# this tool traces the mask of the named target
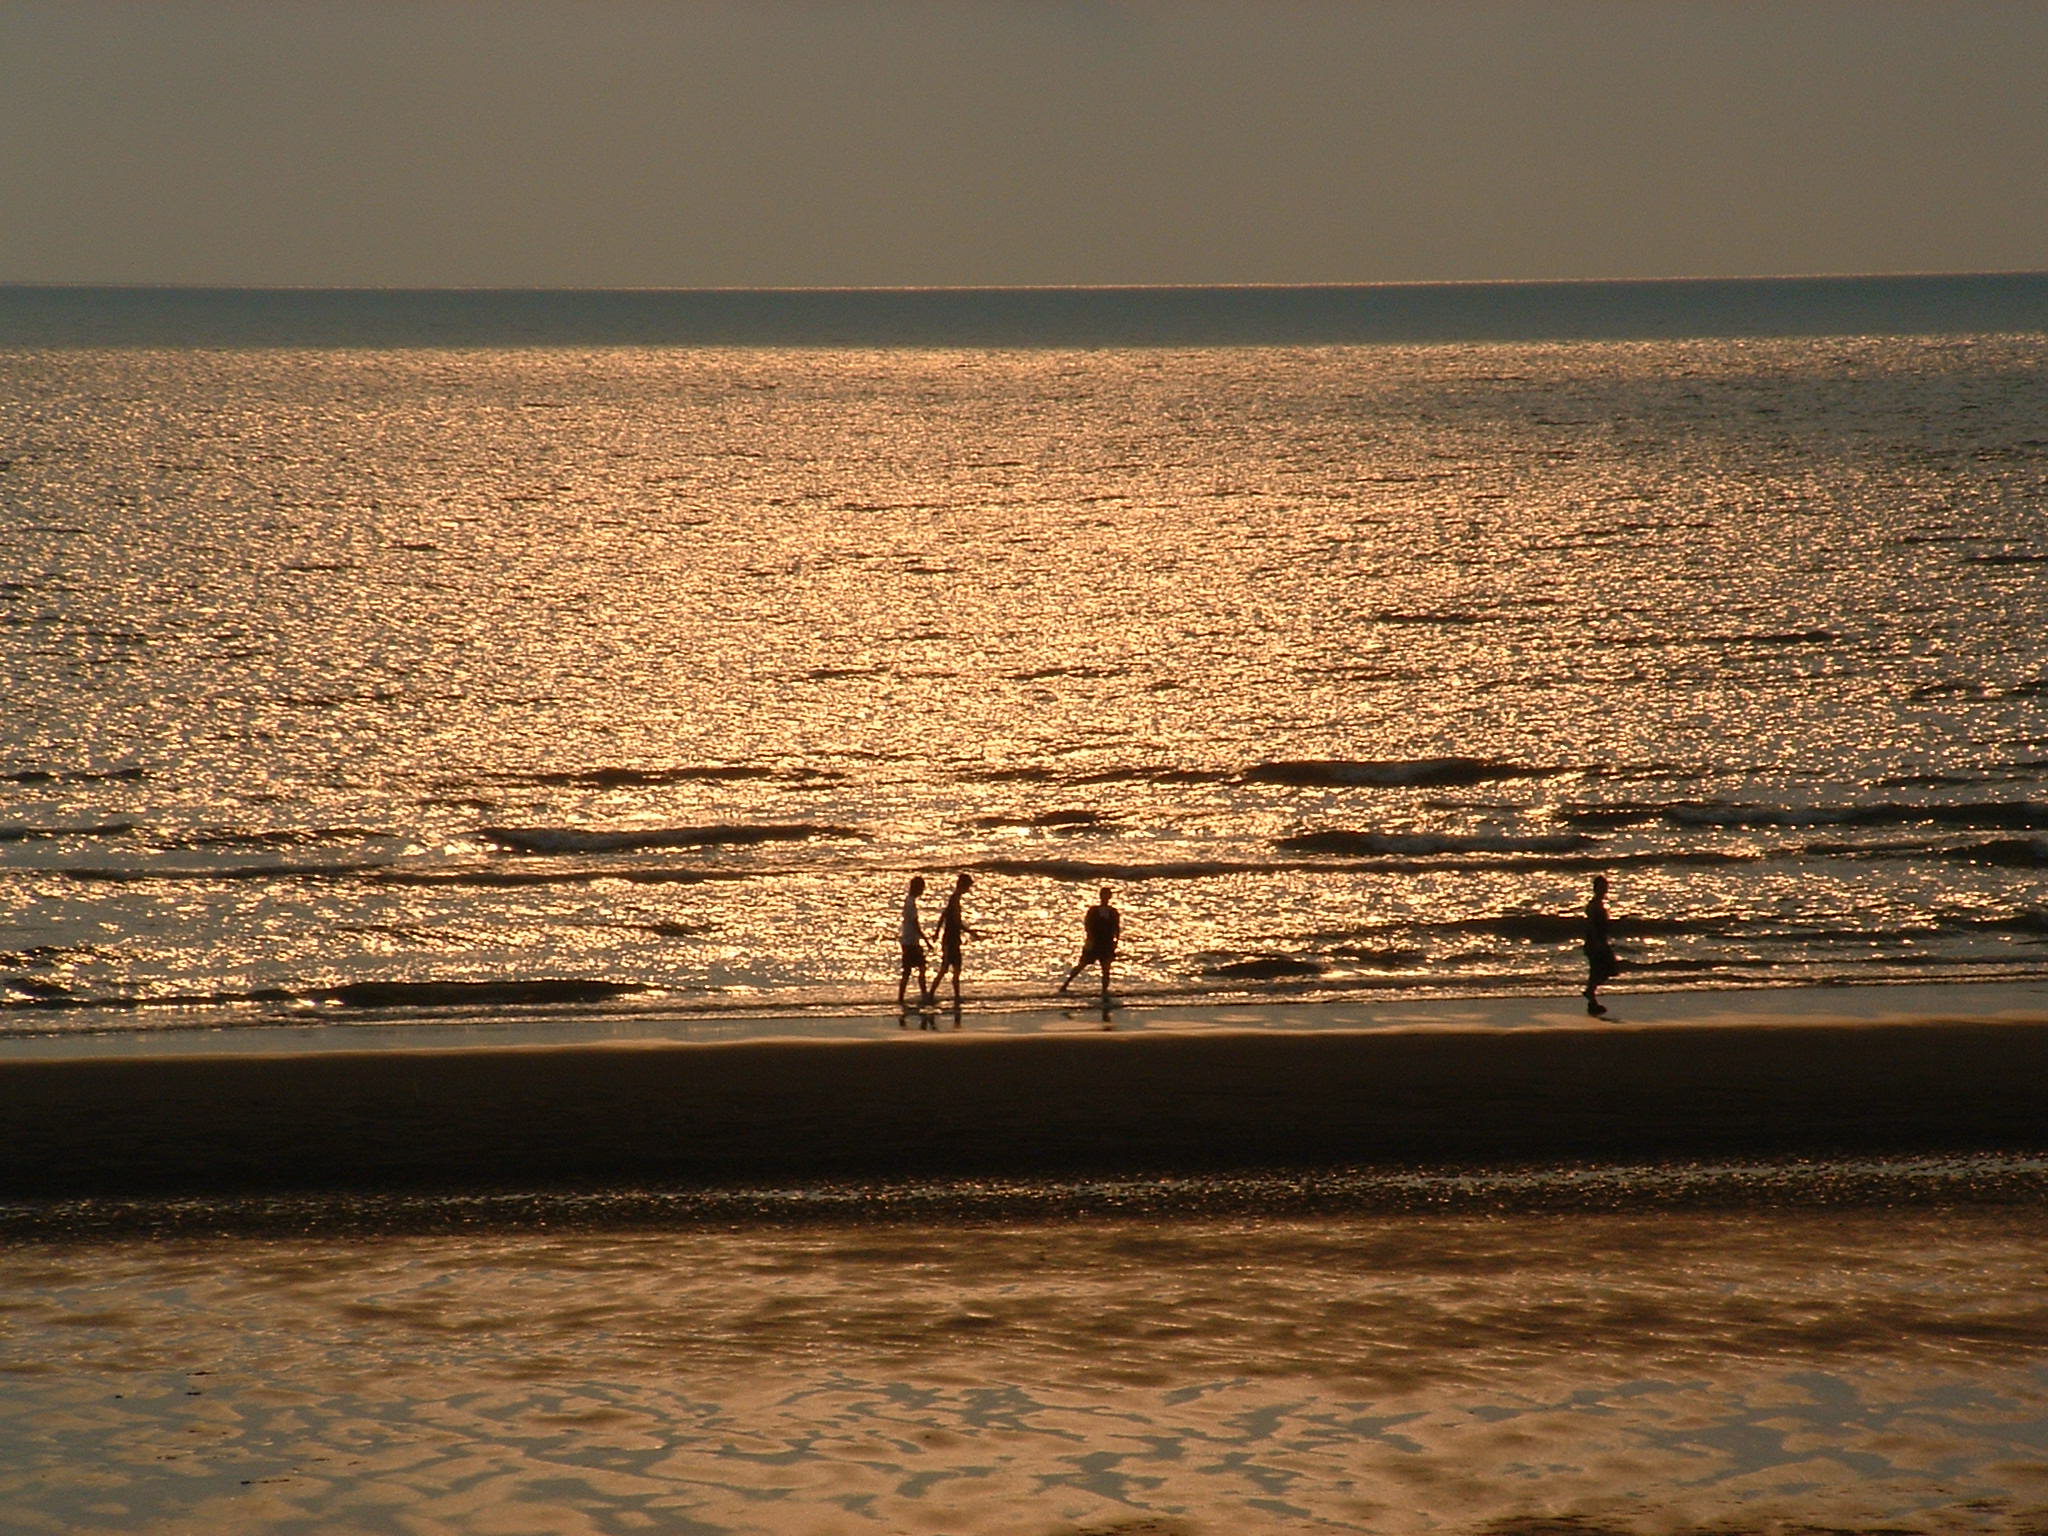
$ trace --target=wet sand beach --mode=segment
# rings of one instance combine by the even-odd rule
[[[0,1531],[185,1533],[789,1532],[1165,1536],[1316,1532],[2036,1532],[2048,1519],[2048,1177],[2036,1104],[2048,1027],[2024,990],[1944,988],[1938,1001],[1885,989],[1640,1000],[1641,1023],[1587,1023],[1542,1000],[1463,1000],[1287,1030],[1238,1010],[1134,1017],[1124,1030],[573,1044],[570,1021],[513,1023],[475,1046],[292,1049],[15,1054],[0,1067],[9,1161],[0,1248]]]
[[[1840,1206],[1731,1202],[1725,1209],[1628,1210],[1628,1173],[1611,1182],[1623,1209],[1548,1213],[1493,1195],[1402,1215],[848,1223],[607,1230],[601,1225],[413,1233],[14,1242],[0,1251],[7,1338],[0,1373],[0,1530],[84,1532],[558,1533],[1173,1533],[1864,1530],[2030,1532],[2048,1518],[2048,1304],[2040,1175],[1965,1161],[1862,1170],[1867,1197]],[[1886,1182],[1945,1186],[1954,1204],[1887,1203]]]
[[[1447,1023],[1401,1022],[1373,1028],[1249,1027],[1229,1014],[1187,1010],[1138,1028],[1030,1033],[876,1028],[868,1038],[805,1038],[792,1026],[761,1023],[761,1038],[708,1043],[641,1040],[375,1048],[368,1030],[357,1047],[295,1052],[283,1031],[272,1050],[208,1051],[201,1036],[183,1054],[20,1054],[0,1059],[0,1193],[17,1197],[308,1189],[516,1187],[824,1175],[1238,1168],[1292,1164],[1972,1150],[2038,1145],[2047,1137],[2048,1015],[2025,1007],[2026,989],[1928,990],[1948,1005],[1920,1018],[1885,1011],[1884,990],[1699,1002],[1665,1001],[1646,1022],[1573,1019],[1536,1000],[1446,1005]]]

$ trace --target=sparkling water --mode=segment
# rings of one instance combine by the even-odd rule
[[[332,999],[428,1004],[464,995],[713,1010],[847,1007],[894,998],[896,912],[911,874],[929,877],[928,923],[956,871],[973,873],[966,993],[986,1006],[1044,997],[1076,959],[1083,911],[1108,884],[1125,919],[1116,983],[1128,998],[1578,988],[1581,905],[1605,872],[1627,986],[2039,976],[2048,970],[2041,873],[2048,848],[2048,334],[1197,347],[914,347],[17,347],[0,352],[0,991],[9,1028],[152,1027],[198,1007],[287,1019]]]

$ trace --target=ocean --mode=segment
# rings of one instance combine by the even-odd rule
[[[811,295],[536,295],[0,289],[0,634],[9,692],[0,738],[0,1028],[32,1032],[529,1003],[695,1014],[841,1012],[893,998],[896,913],[908,877],[974,876],[966,998],[994,1011],[1045,998],[1077,954],[1082,910],[1109,884],[1126,923],[1116,982],[1125,1001],[1577,989],[1581,906],[1592,874],[1608,874],[1627,987],[2040,977],[2048,965],[2040,875],[2048,842],[2048,277],[1753,283]]]

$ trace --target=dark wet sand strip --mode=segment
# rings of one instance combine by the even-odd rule
[[[2040,1148],[2048,1142],[2048,1022],[1920,1022],[1036,1036],[923,1036],[880,1041],[820,1040],[0,1061],[0,1197],[309,1190],[549,1187],[764,1177],[1247,1168],[1279,1165]]]

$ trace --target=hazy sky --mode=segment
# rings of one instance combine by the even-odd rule
[[[0,0],[0,281],[652,286],[1351,281],[2048,268],[2048,3],[2037,0],[1193,0],[555,0]]]

